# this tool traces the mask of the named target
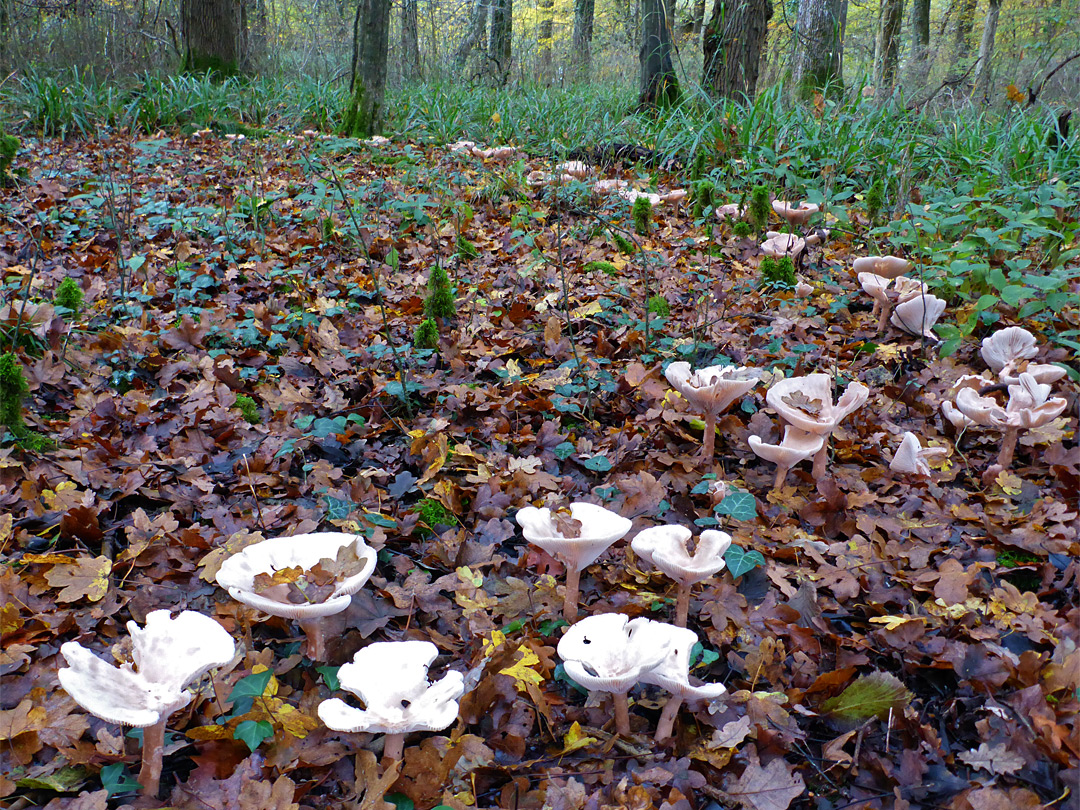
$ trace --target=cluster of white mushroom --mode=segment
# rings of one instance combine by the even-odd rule
[[[888,323],[913,335],[936,339],[932,328],[944,311],[947,302],[929,293],[925,284],[919,280],[903,275],[911,269],[911,263],[899,257],[891,256],[870,256],[856,259],[853,266],[862,289],[874,300],[873,315],[879,316],[877,332],[884,332]]]
[[[684,189],[674,189],[661,194],[633,189],[628,182],[617,178],[596,179],[591,188],[594,193],[602,196],[617,195],[632,204],[640,197],[647,198],[653,207],[665,204],[675,204],[686,198],[688,192]],[[552,184],[566,185],[575,181],[586,181],[595,174],[595,168],[581,160],[569,160],[556,165],[554,172],[535,170],[529,173],[526,179],[530,186],[544,186]]]
[[[518,148],[511,146],[505,146],[485,148],[479,146],[474,142],[466,140],[461,140],[450,145],[448,150],[452,153],[464,153],[485,160],[508,161],[522,154]]]

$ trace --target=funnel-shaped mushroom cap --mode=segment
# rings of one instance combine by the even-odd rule
[[[956,409],[971,423],[986,427],[991,427],[1002,429],[1008,425],[1008,414],[993,398],[980,395],[976,389],[964,387],[958,391],[956,397]],[[949,417],[949,411],[945,410],[946,416]]]
[[[912,266],[910,262],[899,257],[891,256],[870,256],[858,258],[854,261],[853,268],[856,273],[869,272],[891,279],[895,278],[908,272]]]
[[[638,533],[630,544],[634,552],[672,579],[684,585],[690,585],[708,578],[725,567],[724,555],[733,539],[727,533],[711,530],[703,531],[692,555],[687,551],[687,542],[693,534],[687,527],[676,525],[668,525],[649,528]]]
[[[785,469],[793,466],[801,461],[811,459],[823,446],[827,434],[819,434],[811,433],[789,425],[785,429],[783,441],[778,445],[766,444],[759,436],[751,435],[748,439],[748,444],[756,455]]]
[[[621,538],[630,530],[632,522],[613,512],[597,505],[583,502],[575,502],[570,505],[571,518],[581,523],[578,537],[567,537],[560,532],[549,508],[523,507],[517,514],[516,519],[526,539],[560,560],[570,568],[581,571],[593,562],[609,547]]]
[[[860,272],[857,277],[860,284],[865,292],[873,298],[875,302],[883,306],[889,304],[887,293],[891,280],[883,276],[868,272]]]
[[[1000,330],[982,340],[980,354],[989,367],[996,373],[1000,372],[1007,366],[1014,366],[1021,361],[1033,358],[1037,355],[1036,339],[1029,330],[1014,325]]]
[[[942,411],[947,420],[958,430],[965,430],[975,425],[974,421],[968,417],[950,401],[946,400],[941,403]]]
[[[395,642],[375,642],[357,652],[352,661],[339,668],[338,676],[341,687],[362,699],[367,709],[358,709],[337,698],[324,701],[318,707],[319,717],[327,727],[338,731],[395,734],[414,731],[441,730],[452,724],[458,716],[458,700],[464,692],[464,678],[460,672],[449,671],[438,681],[432,684],[428,679],[428,668],[438,655],[438,649],[431,642],[416,640]]]
[[[565,672],[576,682],[590,690],[618,693],[625,693],[639,682],[642,674],[661,665],[667,655],[667,646],[641,630],[651,623],[648,619],[641,618],[630,620],[625,615],[612,613],[590,616],[569,627],[557,647],[558,656],[563,659]]]
[[[657,685],[678,696],[688,700],[700,699],[705,700],[716,698],[726,693],[726,688],[721,684],[703,684],[699,686],[691,686],[689,672],[692,649],[697,642],[697,634],[691,630],[656,621],[650,621],[639,632],[643,641],[648,639],[650,644],[658,646],[666,644],[667,654],[659,666],[642,674],[639,682]]]
[[[1009,398],[1005,411],[1011,424],[1027,429],[1043,426],[1056,418],[1062,413],[1067,405],[1067,400],[1063,398],[1050,398],[1051,388],[1049,384],[1039,383],[1033,375],[1025,372],[1019,375],[1018,384],[1008,386]]]
[[[793,234],[774,233],[770,232],[772,234],[759,246],[765,255],[777,258],[790,255],[794,260],[804,251],[806,243],[804,239]]]
[[[758,371],[752,368],[735,366],[712,366],[692,371],[690,363],[683,361],[670,363],[665,371],[665,375],[670,384],[680,392],[698,412],[718,415],[723,412],[735,401],[743,396],[760,381]]]
[[[662,199],[660,195],[636,190],[631,188],[622,188],[617,191],[618,195],[632,204],[639,198],[643,197],[649,200],[650,204],[655,207],[661,203]]]
[[[628,183],[620,179],[602,179],[594,183],[593,187],[593,191],[598,194],[612,194],[628,187]]]
[[[686,189],[674,189],[659,196],[663,203],[678,203],[687,197],[688,193]]]
[[[583,179],[592,173],[592,167],[582,161],[573,160],[560,163],[556,168],[557,172],[566,174],[578,179]]]
[[[348,608],[352,595],[364,585],[374,570],[376,562],[376,551],[368,547],[361,536],[343,533],[328,532],[276,537],[247,547],[224,561],[220,567],[216,578],[219,585],[227,590],[234,599],[269,614],[298,619],[306,619],[335,614]],[[254,591],[254,580],[257,574],[271,574],[282,569],[299,567],[305,569],[312,568],[325,558],[335,559],[340,549],[355,543],[356,556],[362,561],[361,569],[338,583],[330,595],[323,601],[306,604],[293,604],[275,600]]]
[[[946,302],[933,295],[915,295],[898,304],[890,317],[890,323],[903,330],[915,335],[936,339],[936,335],[932,332],[932,327],[940,317],[946,306]]]
[[[924,283],[917,279],[904,276],[899,276],[893,280],[893,288],[897,294],[898,300],[904,302],[914,297],[923,295],[927,293],[927,287]]]
[[[448,148],[450,152],[456,153],[461,152],[471,153],[476,146],[474,142],[466,140],[451,143]]]
[[[817,373],[804,376],[783,379],[771,386],[766,396],[767,403],[790,425],[807,432],[827,437],[842,420],[865,403],[869,395],[869,388],[858,382],[850,382],[838,403],[832,404],[832,379],[829,374]],[[792,441],[799,445],[805,444],[801,437],[793,436]],[[789,443],[786,433],[784,443]]]
[[[737,218],[742,218],[745,208],[736,203],[722,204],[716,208],[716,214],[718,218],[723,219],[728,217]]]
[[[808,221],[813,214],[817,213],[820,209],[819,205],[803,202],[796,206],[790,202],[778,200],[772,201],[772,207],[775,213],[783,218],[792,226],[802,226]]]
[[[76,642],[65,643],[60,650],[69,667],[59,669],[58,676],[62,687],[82,707],[103,720],[129,726],[142,727],[153,725],[189,703],[192,697],[183,688],[200,678],[210,669],[228,663],[234,655],[235,645],[227,631],[213,619],[193,611],[183,611],[173,619],[167,609],[148,613],[145,628],[140,630],[134,621],[127,623],[133,642],[134,665],[111,666]]]
[[[947,455],[947,449],[938,447],[931,447],[923,448],[917,436],[909,431],[904,434],[901,442],[889,466],[893,472],[922,476],[929,476],[932,472],[927,460]]]

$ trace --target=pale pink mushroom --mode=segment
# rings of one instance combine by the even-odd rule
[[[772,204],[772,208],[777,215],[785,219],[792,228],[800,227],[806,224],[812,216],[820,211],[819,205],[804,202],[797,205],[787,201],[775,200]]]
[[[774,232],[769,232],[765,241],[761,243],[760,248],[765,255],[777,258],[790,255],[794,261],[805,249],[806,243],[804,239],[793,234],[785,234]]]
[[[853,266],[855,273],[868,272],[891,279],[907,273],[913,267],[910,262],[900,257],[892,256],[869,256],[855,259]]]
[[[618,196],[626,200],[632,204],[639,198],[643,197],[649,200],[650,204],[655,207],[662,201],[661,195],[636,190],[631,188],[622,188],[617,191]]]
[[[595,182],[592,188],[594,192],[598,194],[607,195],[619,192],[624,189],[628,188],[629,184],[625,181],[620,179],[603,179]]]
[[[712,366],[693,371],[689,362],[679,361],[670,364],[665,371],[665,375],[670,384],[683,395],[694,409],[705,416],[705,432],[703,454],[706,463],[711,464],[714,456],[716,420],[734,402],[743,396],[759,382],[758,370],[746,367],[726,366]]]
[[[566,174],[578,179],[584,179],[591,175],[593,170],[591,166],[582,161],[576,160],[562,162],[556,167],[556,171],[561,173]]]
[[[909,431],[904,433],[902,440],[889,466],[891,471],[896,473],[912,475],[920,477],[928,477],[932,474],[928,461],[945,456],[948,452],[945,448],[937,447],[923,447],[915,434]]]
[[[730,217],[736,219],[740,219],[744,216],[745,207],[735,203],[729,203],[717,207],[715,212],[717,217],[722,220]]]
[[[989,367],[997,374],[1000,381],[1007,384],[1017,384],[1019,372],[1025,372],[1032,375],[1039,383],[1052,383],[1062,378],[1066,373],[1065,368],[1052,364],[1035,364],[1028,362],[1037,355],[1037,344],[1034,335],[1022,327],[1013,326],[999,330],[982,341],[980,354]]]
[[[938,340],[932,328],[943,312],[946,306],[946,302],[931,294],[912,295],[896,305],[890,317],[890,323],[895,326],[914,335]]]
[[[799,279],[794,289],[795,296],[799,298],[807,298],[813,294],[814,290],[813,286],[801,279]]]
[[[692,586],[714,575],[726,566],[724,555],[732,543],[732,537],[723,531],[707,530],[702,532],[692,555],[688,549],[688,543],[692,536],[691,530],[681,525],[664,525],[645,529],[639,532],[631,542],[631,547],[637,555],[678,583],[675,626],[686,627]]]
[[[879,316],[877,329],[880,333],[886,329],[894,302],[903,303],[916,296],[926,295],[927,290],[926,285],[919,280],[903,276],[893,279],[867,272],[860,272],[857,277],[862,287],[875,301],[873,313]]]
[[[775,464],[777,468],[773,488],[778,489],[783,486],[788,472],[796,463],[816,457],[819,452],[824,450],[826,437],[798,429],[789,425],[785,429],[783,441],[778,445],[767,444],[759,436],[751,435],[748,439],[748,444],[756,455]]]

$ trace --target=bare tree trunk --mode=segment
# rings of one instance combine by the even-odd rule
[[[554,0],[538,0],[539,17],[538,34],[538,43],[540,50],[540,70],[541,76],[544,81],[550,80],[552,72],[552,49],[554,6]]]
[[[572,49],[572,76],[574,80],[585,81],[589,80],[595,9],[595,0],[575,0],[575,10]]]
[[[418,13],[417,0],[403,0],[402,9],[401,44],[403,57],[403,71],[406,78],[413,79],[420,77],[420,61],[418,41]]]
[[[194,72],[211,72],[223,75],[234,75],[243,69],[245,39],[243,6],[239,0],[182,0],[181,12],[184,46],[183,70]]]
[[[971,37],[974,26],[974,18],[979,0],[956,0],[957,14],[955,29],[955,37],[956,55],[958,59],[964,59],[970,55],[971,45]]]
[[[9,50],[9,44],[11,21],[11,0],[0,0],[0,69],[4,69],[7,65]]]
[[[691,19],[692,25],[692,33],[696,36],[700,35],[703,29],[706,6],[705,0],[695,0],[693,6]]]
[[[499,81],[503,81],[509,72],[512,58],[513,0],[494,0],[491,9],[491,20],[489,40],[489,54],[495,61]]]
[[[487,29],[487,0],[475,0],[475,3],[466,35],[456,51],[453,60],[458,70],[464,69],[471,51],[476,45],[484,42]]]
[[[640,82],[639,107],[669,106],[679,99],[679,87],[672,61],[672,46],[664,0],[642,0],[642,43],[640,53]]]
[[[909,83],[911,91],[919,89],[925,84],[929,71],[930,19],[930,0],[913,0],[911,8],[911,35],[912,49],[909,72]]]
[[[368,138],[380,132],[383,118],[383,104],[386,78],[391,0],[359,0],[354,25],[354,62],[350,100],[343,120],[343,135],[360,138]]]
[[[975,97],[982,100],[988,100],[992,70],[992,59],[999,16],[1002,0],[989,0],[989,6],[984,25],[977,64],[974,79],[974,89]]]
[[[703,41],[704,61],[702,82],[707,92],[715,98],[737,98],[743,95],[753,99],[767,35],[767,24],[773,13],[772,0],[716,0],[710,20],[705,28]]]
[[[793,75],[797,97],[807,98],[812,92],[827,87],[842,88],[842,42],[843,27],[842,0],[799,0]]]
[[[903,0],[882,0],[880,25],[878,30],[874,71],[874,82],[878,99],[882,100],[891,95],[895,80],[898,61],[900,32],[903,9]]]

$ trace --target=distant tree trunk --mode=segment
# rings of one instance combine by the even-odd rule
[[[974,18],[979,0],[956,0],[957,6],[957,15],[954,33],[955,37],[956,55],[958,59],[964,59],[970,55],[971,45],[971,38],[974,26]]]
[[[538,0],[538,6],[540,19],[537,31],[538,43],[540,50],[540,69],[541,77],[545,80],[549,80],[552,72],[552,44],[553,34],[554,0]]]
[[[11,0],[0,0],[0,68],[5,67],[8,61],[11,18]]]
[[[799,0],[793,75],[797,97],[808,98],[814,91],[827,87],[837,89],[842,87],[843,11],[843,0]]]
[[[354,29],[353,66],[351,96],[345,113],[342,130],[344,135],[359,138],[368,138],[380,132],[383,118],[383,104],[386,78],[391,0],[358,0]]]
[[[418,40],[418,7],[417,0],[403,0],[402,8],[401,42],[403,58],[403,71],[406,78],[413,79],[418,78],[420,74],[420,62]]]
[[[201,73],[209,71],[221,75],[233,75],[244,69],[246,31],[244,25],[246,18],[242,2],[238,0],[181,0],[181,18],[184,50],[182,70]]]
[[[876,55],[873,79],[878,99],[884,99],[891,95],[895,80],[898,61],[900,32],[903,9],[903,0],[882,0],[880,25],[877,36]]]
[[[989,0],[989,6],[984,25],[974,79],[974,90],[976,98],[988,100],[992,70],[992,59],[999,16],[1002,0]]]
[[[572,51],[572,78],[581,81],[585,81],[589,79],[595,10],[595,0],[575,0],[575,9]]]
[[[512,57],[513,0],[494,0],[491,6],[491,19],[489,41],[489,55],[495,60],[500,80],[504,78],[509,71]]]
[[[464,69],[471,51],[476,45],[484,42],[487,29],[487,0],[476,0],[470,19],[469,27],[465,37],[460,44],[454,55],[454,63],[459,71]]]
[[[692,33],[696,36],[700,35],[703,29],[706,4],[705,0],[695,0],[692,10],[691,22],[692,24]]]
[[[930,18],[930,0],[913,0],[911,8],[911,36],[912,48],[910,64],[910,82],[912,91],[919,89],[924,85],[929,72]]]
[[[707,92],[715,98],[737,98],[743,95],[753,99],[767,35],[767,24],[773,13],[772,0],[716,0],[711,17],[705,28],[703,41],[704,61],[702,82]]]
[[[664,0],[642,0],[642,43],[640,53],[640,83],[639,106],[646,107],[667,106],[675,103],[679,96],[678,80],[672,62],[672,46]]]

